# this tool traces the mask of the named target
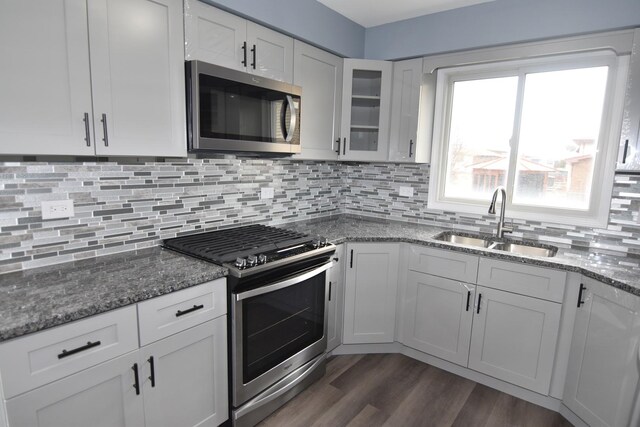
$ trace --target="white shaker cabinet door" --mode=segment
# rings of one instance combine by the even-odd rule
[[[418,147],[418,128],[420,93],[420,86],[422,79],[422,58],[396,62],[393,65],[392,102],[391,111],[389,160],[394,161],[413,162],[424,161],[425,153],[429,147]]]
[[[138,367],[138,380],[143,381],[138,360],[138,352],[133,352],[15,397],[7,401],[7,410],[9,427],[50,427],[144,427],[143,399],[141,394],[137,394],[135,388],[135,367]]]
[[[246,59],[249,52],[245,44],[247,27],[247,21],[244,19],[211,6],[198,0],[186,0],[185,5],[185,60],[198,60],[217,65],[242,71],[246,70]]]
[[[91,53],[91,73],[93,89],[94,115],[97,142],[95,154],[109,156],[186,156],[186,122],[184,76],[183,9],[181,0],[91,0],[89,4],[89,22]]]
[[[172,427],[176,426],[187,427],[216,427],[228,419],[228,413],[226,315],[174,335],[144,347],[140,350],[143,363],[144,395],[146,425],[156,427]]]
[[[336,251],[333,257],[334,265],[328,272],[327,277],[327,285],[329,288],[328,305],[327,340],[327,351],[331,351],[342,343],[343,316],[344,308],[344,289],[345,285],[344,276],[344,266],[345,262],[344,257],[345,244],[337,246]]]
[[[467,367],[472,322],[474,310],[475,286],[458,281],[411,271],[408,273],[404,307],[406,308],[405,317],[403,339],[405,345],[462,366]]]
[[[479,286],[476,287],[476,304],[474,317],[468,367],[475,370],[544,395],[548,395],[560,322],[561,304],[551,302]]]
[[[630,423],[631,413],[634,405],[640,405],[640,397],[637,393],[639,373],[638,345],[640,340],[640,298],[583,276],[583,287],[580,306],[577,310],[563,400],[564,404],[589,425],[614,427],[638,426],[638,419]]]
[[[364,343],[389,343],[394,341],[396,309],[396,299],[399,263],[399,244],[361,243],[347,245],[346,262],[346,269],[344,327],[343,343],[347,344]]]
[[[289,83],[293,83],[293,63],[294,45],[293,38],[248,21],[247,24],[247,63],[247,70],[253,74]]]
[[[49,155],[94,155],[88,36],[86,0],[40,0],[36,1],[0,1],[0,154]]]
[[[294,85],[302,87],[303,97],[301,112],[301,122],[305,125],[301,126],[301,153],[295,158],[310,159],[333,160],[338,159],[338,153],[340,146],[340,126],[342,99],[342,85],[343,59],[299,41],[295,39],[294,46]]]

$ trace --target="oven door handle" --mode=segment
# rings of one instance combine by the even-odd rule
[[[234,299],[238,302],[248,298],[257,296],[295,285],[320,274],[332,267],[334,263],[330,261],[319,267],[289,279],[266,286],[244,292],[236,295]]]

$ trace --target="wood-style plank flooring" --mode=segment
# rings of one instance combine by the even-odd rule
[[[437,427],[453,426],[460,427],[567,427],[572,425],[554,412],[399,354],[341,355],[332,358],[328,363],[326,375],[259,424],[260,427],[356,426],[369,427],[379,426],[400,427],[420,426]]]

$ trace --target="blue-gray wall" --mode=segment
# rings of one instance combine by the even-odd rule
[[[640,0],[496,0],[496,1],[429,15],[370,28],[366,29],[365,44],[365,57],[372,59],[398,59],[473,48],[608,30],[640,26]]]
[[[267,26],[345,57],[351,57],[360,58],[364,57],[365,28],[332,10],[315,0],[205,0],[209,3]]]

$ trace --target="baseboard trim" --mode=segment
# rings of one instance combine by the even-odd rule
[[[540,394],[458,365],[430,355],[406,346],[398,342],[393,343],[371,344],[341,344],[329,354],[334,355],[363,354],[390,353],[399,353],[473,381],[529,402],[559,413],[577,427],[590,427],[563,405],[561,400]]]

